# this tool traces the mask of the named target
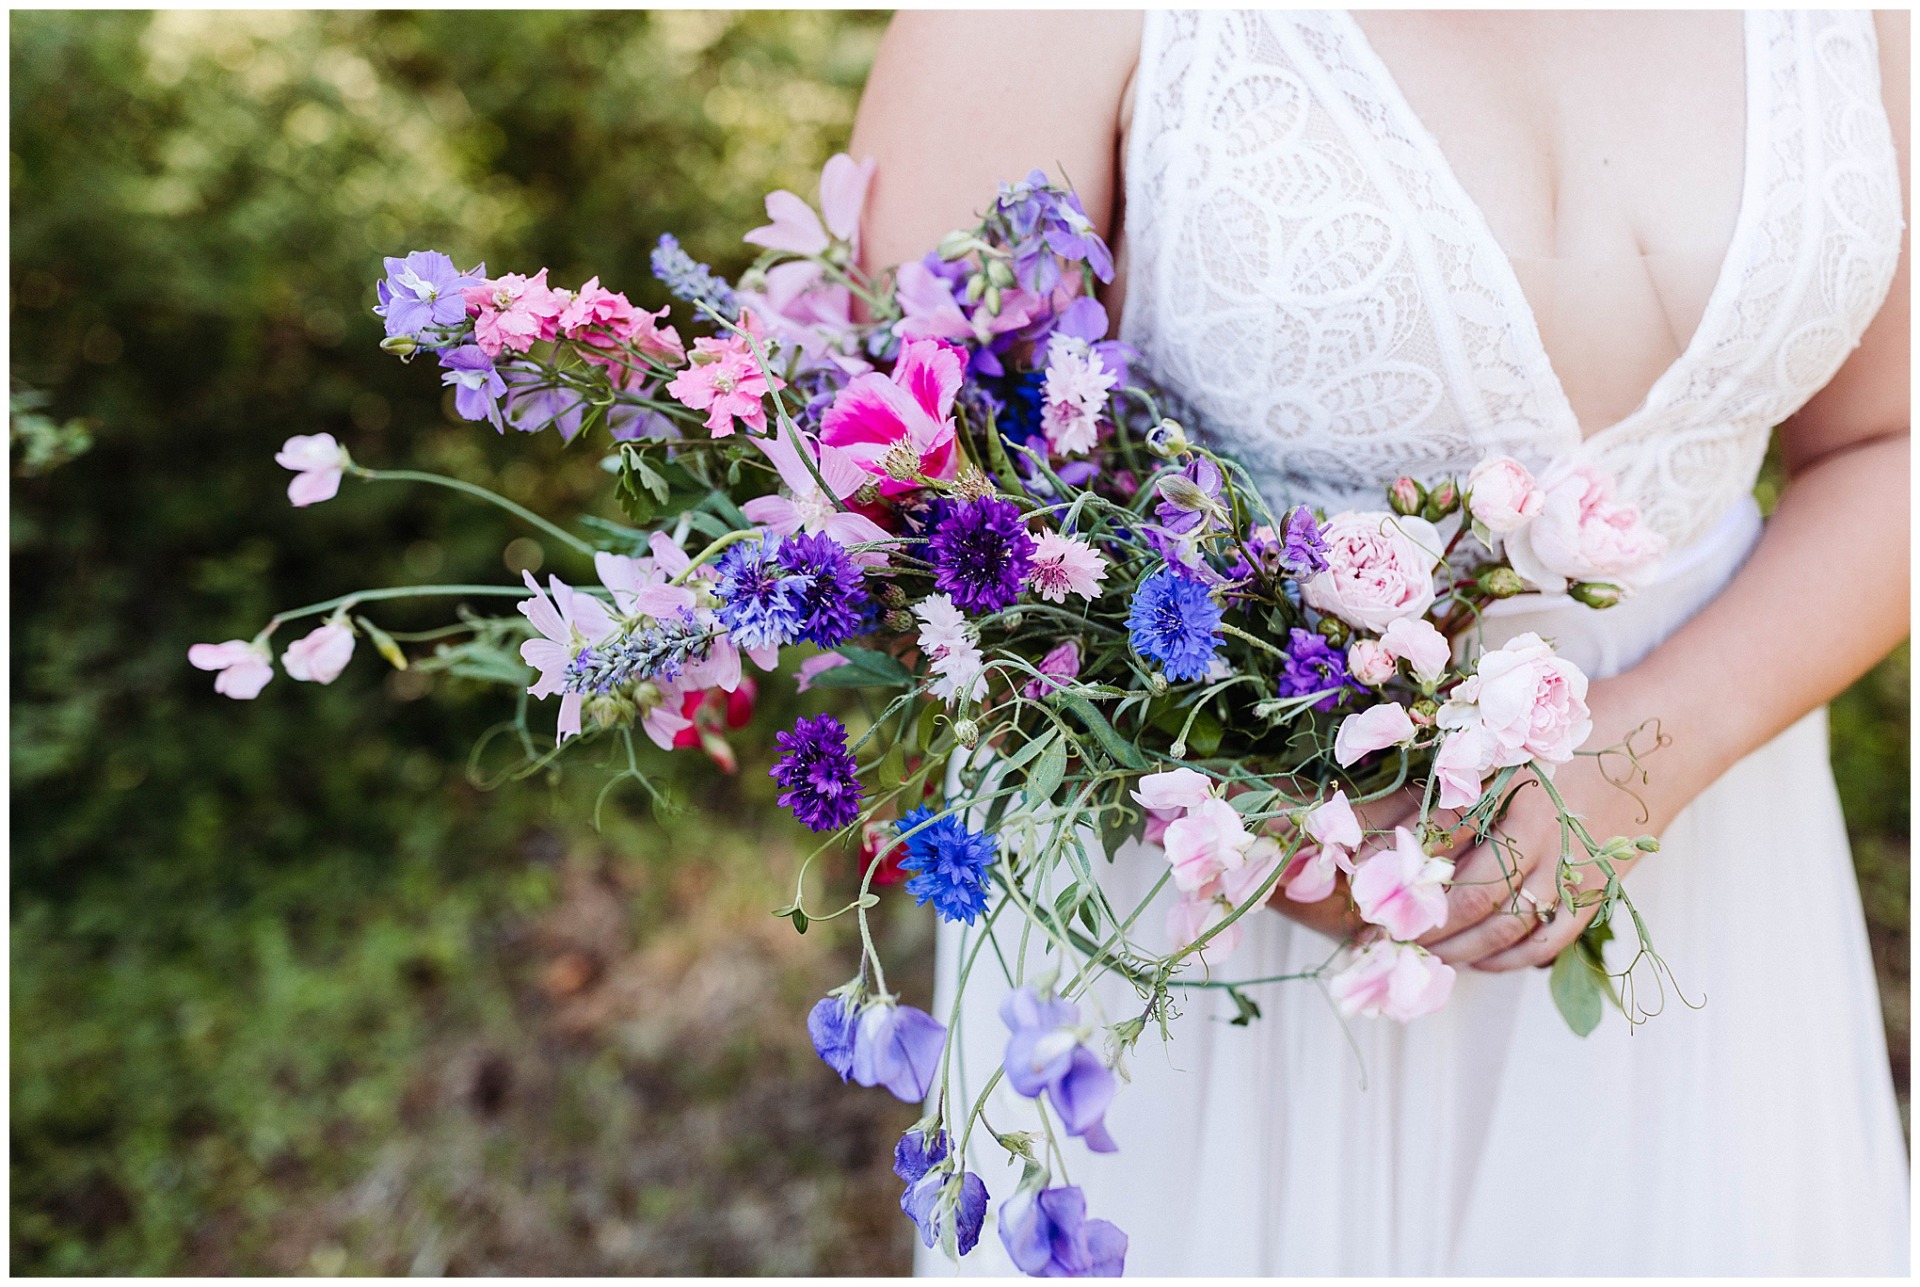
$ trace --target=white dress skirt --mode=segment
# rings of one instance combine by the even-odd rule
[[[1822,709],[1737,764],[1682,813],[1629,879],[1632,896],[1675,975],[1662,1013],[1635,1028],[1614,1008],[1588,1038],[1573,1036],[1550,999],[1545,972],[1461,973],[1446,1009],[1405,1025],[1382,1019],[1342,1021],[1314,983],[1282,982],[1251,989],[1264,1017],[1238,1028],[1224,993],[1191,989],[1167,1044],[1149,1026],[1106,1121],[1120,1151],[1098,1156],[1067,1140],[1067,1180],[1084,1188],[1089,1211],[1129,1234],[1128,1275],[1569,1274],[1893,1274],[1907,1272],[1908,1174],[1862,911],[1831,771]],[[1749,551],[1760,521],[1751,504],[1738,509],[1635,599],[1608,611],[1516,600],[1488,628],[1487,645],[1535,629],[1596,676],[1628,666],[1714,595]],[[987,949],[953,1032],[966,1104],[998,1065],[1007,1032],[995,1011],[1006,989]],[[1335,951],[1334,941],[1271,912],[1259,914],[1219,977],[1249,978],[1308,970]],[[1166,867],[1158,849],[1129,843],[1100,874],[1117,907],[1132,907]],[[1013,1192],[1020,1170],[977,1128],[967,1159],[995,1199]],[[967,933],[941,925],[935,1014],[948,1015]],[[1040,1128],[1032,1106],[1000,1085],[985,1116],[1000,1131]],[[958,1273],[1018,1274],[990,1225]],[[1139,1011],[1133,989],[1111,978],[1097,991],[1111,1021]],[[1162,946],[1166,891],[1140,922],[1145,943]],[[938,1252],[918,1252],[920,1275],[957,1272]],[[1018,950],[1018,921],[1006,919],[999,940],[1009,961]]]

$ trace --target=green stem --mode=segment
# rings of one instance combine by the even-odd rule
[[[578,552],[590,558],[598,552],[592,545],[526,508],[484,487],[459,479],[423,471],[407,470],[378,470],[355,466],[352,472],[370,481],[407,481],[434,484],[471,495],[505,510],[563,542]]]
[[[326,612],[339,607],[355,605],[361,602],[400,599],[412,597],[487,596],[506,596],[525,598],[528,592],[525,588],[495,585],[427,585],[365,590],[336,597],[328,600],[275,614],[262,631],[262,636],[269,634],[283,622]]]

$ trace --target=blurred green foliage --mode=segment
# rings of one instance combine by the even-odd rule
[[[849,971],[837,925],[759,938],[792,863],[793,826],[772,816],[763,758],[720,780],[690,754],[649,763],[704,810],[661,826],[634,807],[590,833],[591,771],[481,794],[465,780],[466,752],[504,710],[500,690],[387,668],[366,648],[331,688],[275,680],[255,703],[227,702],[183,659],[190,643],[248,636],[278,607],[406,580],[506,581],[504,557],[578,575],[571,556],[450,495],[353,484],[334,503],[294,512],[272,452],[287,435],[330,431],[370,465],[419,464],[479,481],[543,512],[612,512],[592,448],[564,450],[553,435],[505,440],[452,418],[433,373],[380,355],[370,304],[380,256],[427,246],[572,283],[592,274],[655,305],[645,254],[661,230],[731,272],[767,189],[812,190],[819,163],[844,140],[882,19],[873,13],[17,13],[11,22],[12,410],[12,1261],[19,1272],[889,1272],[905,1265],[884,1146],[912,1112],[841,1091],[785,1017]],[[1896,967],[1904,1017],[1907,666],[1904,651],[1835,706],[1836,753],[1884,973]],[[383,627],[416,630],[446,619],[446,603],[371,612]],[[908,917],[892,928],[904,949],[924,940],[925,924]],[[792,694],[766,693],[760,726],[777,722]]]

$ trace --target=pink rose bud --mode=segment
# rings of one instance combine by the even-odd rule
[[[1436,522],[1454,511],[1460,505],[1460,495],[1458,487],[1453,479],[1445,479],[1429,491],[1422,514],[1428,521]]]
[[[1409,710],[1409,716],[1413,723],[1420,727],[1431,727],[1435,722],[1440,705],[1431,698],[1422,698],[1412,704]]]
[[[1617,605],[1624,596],[1623,587],[1605,582],[1583,582],[1572,583],[1567,593],[1575,600],[1595,609],[1604,609]]]
[[[1492,533],[1504,535],[1521,527],[1540,513],[1545,501],[1545,495],[1530,472],[1515,459],[1497,455],[1482,462],[1470,473],[1467,484],[1469,513]]]
[[[1426,492],[1418,482],[1410,477],[1402,476],[1394,481],[1388,488],[1388,497],[1391,508],[1398,514],[1405,516],[1417,515],[1426,504]]]
[[[1376,640],[1362,639],[1353,642],[1348,649],[1346,661],[1348,671],[1354,678],[1371,687],[1379,687],[1392,679],[1398,670],[1396,660],[1383,644]]]

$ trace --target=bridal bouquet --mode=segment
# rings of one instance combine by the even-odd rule
[[[661,237],[653,271],[689,313],[647,312],[594,278],[573,289],[420,251],[388,261],[375,308],[400,359],[432,359],[461,416],[499,429],[597,439],[628,525],[589,519],[569,529],[462,480],[360,465],[328,434],[290,439],[280,455],[296,506],[328,500],[347,476],[449,485],[501,506],[591,561],[599,585],[378,587],[280,614],[254,639],[196,646],[189,655],[229,697],[254,698],[273,676],[273,633],[302,616],[322,622],[279,654],[292,679],[331,683],[364,637],[393,665],[436,669],[516,688],[525,772],[593,741],[625,749],[615,781],[637,780],[634,733],[735,766],[727,735],[751,722],[753,670],[792,669],[804,690],[861,689],[868,697],[852,727],[843,701],[774,735],[779,803],[828,847],[859,847],[861,880],[823,906],[801,876],[783,915],[796,926],[852,915],[864,942],[860,971],[806,1017],[816,1049],[841,1077],[929,1107],[896,1150],[904,1205],[927,1244],[963,1256],[977,1241],[990,1195],[964,1161],[985,1098],[955,1103],[946,1025],[890,993],[866,923],[891,875],[905,896],[983,932],[1012,921],[1054,953],[1045,977],[974,949],[960,984],[1004,995],[1006,1084],[1052,1111],[1046,1136],[996,1135],[1027,1167],[1017,1192],[1000,1195],[999,1232],[1016,1264],[1033,1275],[1118,1273],[1127,1239],[1052,1175],[1067,1139],[1114,1151],[1104,1122],[1119,1056],[1196,988],[1226,989],[1248,1022],[1259,1009],[1226,969],[1251,915],[1271,900],[1345,899],[1365,928],[1313,973],[1343,1015],[1410,1021],[1447,1003],[1454,971],[1416,943],[1446,920],[1447,836],[1489,836],[1515,791],[1537,783],[1564,815],[1560,902],[1601,909],[1593,931],[1555,967],[1552,989],[1576,1029],[1589,1031],[1610,988],[1597,944],[1625,895],[1614,866],[1652,840],[1593,836],[1553,795],[1552,773],[1588,739],[1587,677],[1536,634],[1478,647],[1481,609],[1522,592],[1565,593],[1597,609],[1616,602],[1661,548],[1597,472],[1487,459],[1464,478],[1397,479],[1373,507],[1332,514],[1282,504],[1170,418],[1093,292],[1113,264],[1076,197],[1038,173],[1001,189],[979,223],[888,275],[858,268],[858,220],[872,168],[839,155],[823,171],[818,209],[785,191],[766,198],[770,223],[745,235],[765,253],[733,284]],[[403,595],[516,596],[516,614],[461,613],[428,655],[411,655],[361,609]],[[1100,873],[1124,841],[1143,836],[1164,856],[1150,901],[1173,888],[1163,917],[1111,900]],[[1419,804],[1415,818],[1380,835],[1363,824],[1367,805],[1399,793]],[[1089,988],[1110,975],[1132,987],[1138,1008],[1102,1014]],[[551,739],[528,723],[528,698],[552,705]]]

